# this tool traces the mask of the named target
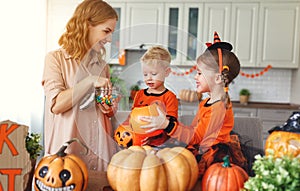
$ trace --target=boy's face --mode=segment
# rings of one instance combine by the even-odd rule
[[[169,74],[169,68],[162,67],[160,64],[153,64],[149,65],[149,64],[142,63],[142,69],[144,81],[145,83],[149,88],[156,89],[162,85],[164,84],[165,79]]]

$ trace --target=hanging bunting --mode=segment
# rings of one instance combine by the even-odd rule
[[[240,75],[247,78],[253,78],[261,76],[265,73],[269,71],[268,70],[272,68],[271,64],[270,66],[269,64],[268,66],[261,70],[260,72],[252,74],[249,74],[242,71],[240,71]]]
[[[186,72],[178,72],[172,71],[172,74],[176,76],[182,76],[191,74],[195,69],[196,71],[196,65],[194,65],[194,66],[190,68],[191,69],[184,71]]]

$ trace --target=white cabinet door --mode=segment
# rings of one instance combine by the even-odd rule
[[[265,147],[265,142],[267,138],[269,135],[268,131],[276,126],[280,126],[284,124],[287,121],[289,117],[293,112],[293,110],[283,109],[273,110],[275,109],[258,109],[258,115],[262,122],[263,128],[263,144]]]
[[[294,68],[298,68],[299,52],[299,38],[300,34],[299,27],[299,10],[300,6],[299,3],[261,3],[260,13],[260,17],[258,43],[258,65],[263,66],[272,65],[273,67]]]
[[[126,3],[126,27],[124,31],[126,36],[125,37],[125,48],[138,48],[142,44],[147,44],[151,45],[158,44],[162,44],[163,40],[163,22],[164,14],[163,16],[164,4],[162,3]]]
[[[239,59],[242,67],[252,67],[256,65],[257,38],[258,22],[258,13],[259,3],[232,3],[232,15],[231,24],[230,41],[233,46],[233,50]]]
[[[164,22],[166,26],[164,34],[165,35],[164,42],[167,45],[172,56],[172,64],[179,65],[195,65],[195,61],[198,55],[203,52],[203,42],[199,40],[202,38],[202,33],[203,3],[165,3],[165,20]]]
[[[110,3],[111,6],[115,9],[118,14],[118,21],[116,25],[115,30],[112,35],[112,42],[105,45],[106,50],[106,54],[107,62],[111,64],[114,63],[114,64],[118,64],[119,62],[118,57],[120,53],[120,52],[124,47],[124,43],[125,35],[123,31],[125,27],[125,3]]]
[[[204,43],[209,42],[213,42],[213,38],[215,30],[219,35],[221,41],[225,41],[229,42],[230,40],[230,26],[231,20],[230,22],[231,16],[231,4],[229,3],[205,3],[204,6],[204,14],[203,37]]]
[[[182,42],[183,48],[182,50],[184,54],[182,60],[183,64],[188,65],[195,65],[197,57],[206,49],[205,42],[202,41],[203,27],[203,4],[197,3],[188,3],[184,4],[183,26],[184,31],[183,34]]]
[[[177,65],[182,63],[183,48],[182,41],[182,37],[185,32],[183,28],[183,3],[167,3],[165,4],[164,17],[164,24],[166,27],[164,31],[164,44],[167,46],[172,58],[172,64],[173,64]]]

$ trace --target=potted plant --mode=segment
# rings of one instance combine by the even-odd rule
[[[43,148],[41,144],[40,145],[41,136],[40,134],[32,133],[28,133],[25,139],[25,143],[26,149],[30,156],[31,164],[31,171],[29,172],[27,184],[25,190],[31,190],[32,183],[37,157],[40,156],[41,152]]]
[[[243,104],[247,105],[249,100],[249,98],[251,94],[249,90],[247,89],[241,89],[239,93],[240,97],[240,103]]]
[[[130,88],[130,99],[133,100],[138,90],[139,92],[140,88],[138,84],[134,84],[136,85],[132,85]]]
[[[283,157],[275,157],[272,153],[267,156],[255,155],[255,161],[253,167],[254,173],[255,171],[255,176],[250,178],[245,182],[243,191],[257,191],[255,190],[264,191],[291,191],[300,190],[300,159],[296,157],[292,157],[287,155]]]

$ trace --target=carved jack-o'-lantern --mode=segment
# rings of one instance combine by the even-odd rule
[[[133,132],[131,132],[125,128],[124,127],[123,125],[119,125],[117,129],[115,131],[114,135],[114,139],[118,144],[118,145],[123,147],[125,148],[129,147],[133,145]]]
[[[300,134],[296,133],[281,131],[273,131],[269,136],[266,141],[265,147],[266,155],[270,154],[269,153],[269,149],[274,151],[274,156],[276,157],[281,157],[285,155],[288,155],[294,157],[299,157],[300,155]]]
[[[127,148],[134,145],[139,146],[141,146],[143,142],[142,140],[146,138],[149,135],[145,134],[139,134],[129,130],[130,129],[129,125],[127,125],[121,124],[123,125],[119,125],[117,129],[115,131],[114,135],[114,139],[120,147]]]
[[[79,142],[78,139],[73,139],[65,143],[56,154],[44,157],[38,164],[35,170],[34,177],[34,187],[35,191],[50,190],[58,191],[59,190],[82,191],[86,190],[87,186],[88,178],[88,173],[87,168],[84,162],[78,157],[72,154],[67,154],[64,152],[69,144],[75,141]]]

